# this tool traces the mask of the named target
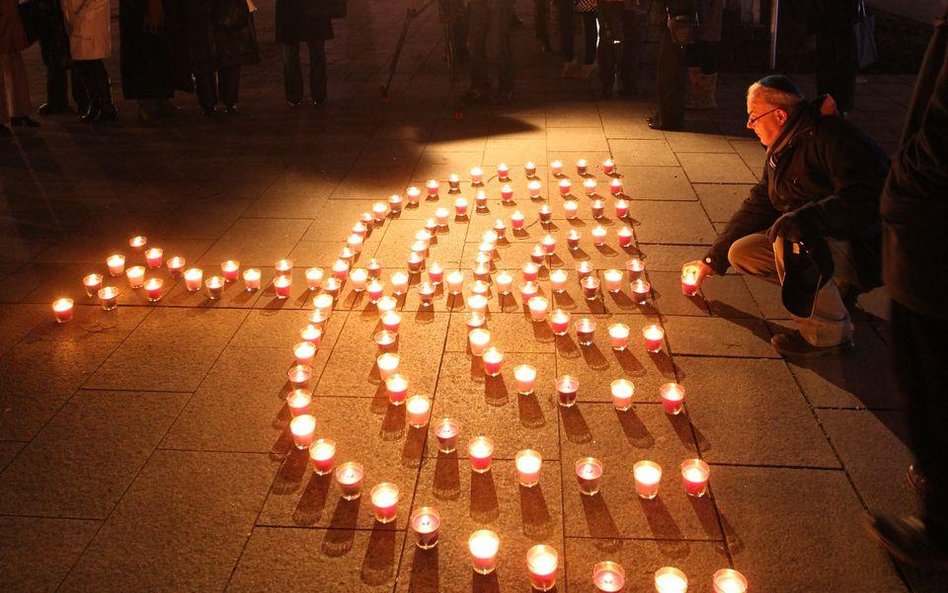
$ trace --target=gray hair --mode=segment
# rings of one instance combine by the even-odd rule
[[[784,90],[765,85],[758,81],[749,86],[747,93],[747,99],[757,98],[777,108],[780,108],[788,112],[793,111],[798,105],[804,101],[804,95],[798,91]]]

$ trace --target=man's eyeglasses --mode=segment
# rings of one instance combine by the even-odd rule
[[[781,108],[778,107],[770,110],[762,114],[755,117],[749,116],[747,122],[747,127],[753,127],[760,120],[770,114],[776,111]]]

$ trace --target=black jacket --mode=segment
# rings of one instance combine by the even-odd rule
[[[185,14],[187,49],[192,68],[197,72],[215,70],[229,66],[253,64],[259,61],[258,47],[254,25],[254,20],[248,9],[246,0],[185,0]]]
[[[909,109],[899,151],[893,163],[881,201],[882,217],[884,221],[884,278],[891,297],[908,308],[933,317],[948,319],[944,298],[948,290],[948,160],[948,28],[945,22],[947,12],[937,26],[918,75],[913,99]]]
[[[319,40],[330,40],[334,37],[331,19],[322,18],[314,18],[307,13],[307,4],[312,0],[276,0],[275,13],[276,39],[277,43],[296,43]]]
[[[820,115],[820,100],[801,105],[786,124],[783,133],[768,152],[761,182],[754,187],[705,256],[705,262],[721,275],[729,268],[727,254],[732,244],[742,237],[767,230],[783,212],[799,211],[813,233],[849,241],[852,247],[860,283],[866,290],[881,283],[881,223],[879,215],[879,198],[890,161],[878,145],[862,132],[840,117]]]

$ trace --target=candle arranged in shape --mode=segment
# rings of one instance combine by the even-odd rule
[[[533,546],[529,549],[526,556],[526,560],[530,582],[533,589],[540,591],[547,591],[555,587],[558,564],[558,556],[556,551],[550,546],[541,544]]]
[[[469,341],[472,355],[478,357],[482,356],[490,341],[490,333],[487,329],[477,328],[469,331]]]
[[[649,282],[641,278],[639,278],[631,282],[631,287],[633,299],[637,305],[644,305],[647,303],[651,290],[651,286]]]
[[[74,305],[73,299],[69,298],[59,298],[52,303],[55,321],[60,324],[69,322],[73,319]]]
[[[316,421],[315,417],[309,414],[304,414],[293,417],[290,423],[290,428],[294,441],[296,447],[301,450],[309,447],[314,442],[314,434],[316,426]]]
[[[710,468],[705,462],[699,459],[689,459],[681,463],[681,472],[684,489],[689,496],[698,497],[704,496],[707,490],[707,485],[710,473]]]
[[[600,561],[593,566],[593,583],[597,591],[603,593],[616,593],[622,590],[625,584],[625,572],[621,565],[612,561]]]
[[[589,457],[576,460],[575,467],[575,473],[580,493],[584,495],[591,496],[598,494],[601,487],[601,479],[603,472],[603,467],[602,462],[595,458]]]
[[[598,299],[600,283],[596,277],[592,275],[588,275],[582,279],[580,283],[584,296],[586,300],[593,300]]]
[[[555,292],[560,293],[565,292],[568,275],[566,271],[561,269],[556,269],[551,271],[549,277],[551,284],[551,289]]]
[[[636,492],[641,498],[651,500],[657,496],[662,473],[662,469],[657,463],[647,460],[643,460],[634,464],[633,471]]]
[[[618,410],[625,411],[631,408],[635,389],[634,383],[626,379],[618,379],[611,382],[610,386],[610,390],[614,407]]]
[[[487,376],[494,377],[500,375],[503,359],[503,353],[495,347],[490,347],[482,352],[482,360],[484,371]]]
[[[745,576],[736,570],[730,569],[722,569],[715,572],[712,578],[712,582],[714,587],[714,593],[745,593],[747,590],[748,582]]]
[[[391,333],[396,334],[399,332],[401,319],[401,314],[393,310],[387,310],[380,315],[380,320],[384,328]]]
[[[83,279],[83,284],[85,288],[87,296],[92,297],[96,296],[97,292],[103,285],[103,276],[97,273],[93,273],[85,276]]]
[[[311,267],[306,270],[304,274],[308,289],[311,290],[317,290],[321,287],[324,277],[324,272],[321,268],[315,267]]]
[[[631,246],[633,237],[633,232],[627,227],[623,226],[617,233],[619,246],[625,248]]]
[[[688,586],[688,580],[685,574],[679,569],[675,567],[667,566],[657,570],[654,575],[654,581],[656,593],[686,593]]]
[[[571,316],[568,312],[561,309],[557,309],[551,314],[549,319],[551,328],[554,335],[561,336],[565,335],[568,333]]]
[[[677,383],[666,383],[660,386],[660,395],[665,412],[669,414],[676,415],[683,411],[683,402],[685,395],[685,388],[681,385]]]
[[[331,474],[336,451],[336,444],[332,439],[321,438],[312,443],[309,449],[309,454],[315,475],[326,475]]]
[[[492,456],[494,449],[494,443],[490,438],[483,435],[479,435],[470,440],[468,447],[468,452],[472,470],[477,473],[484,473],[490,470],[492,461]]]
[[[248,268],[243,273],[243,278],[245,290],[249,292],[259,290],[261,286],[261,279],[262,275],[260,270],[255,268]]]
[[[160,248],[151,248],[145,252],[146,263],[150,269],[156,269],[161,267],[163,263],[163,250]]]
[[[416,545],[421,549],[431,549],[437,545],[439,538],[439,531],[441,523],[440,515],[436,509],[432,507],[419,507],[412,515],[410,519],[410,526],[416,537]]]
[[[373,507],[376,521],[383,524],[391,522],[396,519],[397,511],[397,506],[399,499],[399,490],[396,484],[389,482],[383,482],[373,487],[370,493],[370,497]]]
[[[390,376],[385,379],[386,389],[391,404],[397,406],[404,404],[406,400],[408,388],[408,382],[406,378],[397,373]]]
[[[156,302],[160,300],[162,296],[163,284],[163,280],[159,278],[150,278],[144,283],[144,287],[146,294],[146,298],[151,302]]]
[[[386,380],[397,372],[399,364],[399,355],[396,353],[385,352],[377,357],[377,365],[380,377],[382,380]]]
[[[225,283],[222,277],[216,276],[212,276],[205,281],[205,285],[208,299],[212,300],[216,300],[220,299],[223,293],[223,290]]]
[[[106,286],[98,290],[97,294],[100,304],[104,310],[109,311],[115,309],[117,305],[117,299],[119,292],[117,288],[112,286]]]
[[[222,275],[227,282],[233,282],[238,279],[240,267],[240,262],[233,260],[227,260],[221,264]]]
[[[415,428],[420,428],[428,424],[431,407],[431,400],[427,397],[423,395],[413,395],[406,400],[406,411],[409,425]]]
[[[107,265],[110,275],[114,277],[122,275],[125,269],[125,259],[124,255],[118,254],[113,254],[107,258]]]
[[[593,338],[596,327],[595,323],[592,319],[584,317],[575,322],[575,326],[578,341],[581,346],[589,346],[593,344],[594,338]]]
[[[346,500],[356,500],[361,494],[361,489],[364,476],[364,468],[361,464],[354,462],[345,462],[337,467],[334,473],[335,480],[339,486],[341,493],[341,497]]]
[[[452,418],[445,417],[436,424],[435,429],[435,434],[439,444],[439,450],[444,453],[449,453],[454,452],[457,448],[457,442],[460,429],[460,424]]]
[[[628,325],[621,323],[614,323],[609,326],[608,331],[610,339],[610,344],[614,351],[621,351],[625,350],[629,338],[630,332]]]
[[[130,287],[134,289],[141,288],[144,283],[145,268],[142,266],[133,266],[126,269],[126,274]]]
[[[608,269],[603,274],[606,290],[613,293],[619,292],[621,289],[621,284],[623,279],[623,275],[621,271],[616,269]]]
[[[515,465],[518,477],[519,484],[524,487],[531,488],[535,486],[539,483],[539,476],[542,464],[542,458],[539,452],[531,449],[526,449],[518,452],[515,457]]]
[[[468,545],[472,560],[473,570],[478,573],[484,575],[489,574],[495,570],[499,546],[499,537],[495,532],[485,529],[474,531],[469,538]]]
[[[547,311],[549,307],[549,301],[545,298],[541,296],[534,296],[528,300],[528,306],[531,316],[533,322],[542,322],[546,320],[547,315]]]
[[[681,276],[681,280],[682,292],[687,296],[694,296],[698,290],[698,281],[699,271],[697,267],[693,266],[688,266],[683,269]]]
[[[633,257],[627,262],[626,266],[629,276],[630,281],[634,282],[636,280],[640,279],[645,269],[645,265],[643,261],[637,257]]]
[[[295,343],[293,350],[296,361],[298,365],[309,366],[313,365],[317,348],[313,343],[306,341]]]
[[[537,369],[531,365],[525,364],[520,364],[514,370],[517,393],[521,395],[529,395],[533,393],[537,374]]]
[[[564,211],[566,219],[571,220],[575,219],[577,215],[579,206],[577,201],[573,200],[566,200],[563,204]],[[571,243],[569,248],[574,249]]]
[[[507,271],[501,271],[495,279],[495,282],[498,290],[501,295],[506,295],[510,294],[512,286],[513,278]]]
[[[572,407],[576,401],[579,384],[579,380],[575,376],[569,375],[561,375],[556,381],[555,385],[557,392],[559,405],[566,407]]]
[[[650,352],[655,353],[659,352],[662,348],[664,336],[664,330],[659,324],[647,324],[642,331],[646,349]]]
[[[303,389],[307,388],[312,378],[312,367],[305,365],[293,365],[287,372],[288,381],[294,389]]]

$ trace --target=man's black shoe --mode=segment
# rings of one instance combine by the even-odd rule
[[[916,517],[908,517],[895,519],[874,515],[868,519],[867,527],[870,533],[896,558],[911,565],[935,567],[944,569],[948,567],[948,542],[939,541],[932,538],[922,521]]]
[[[38,112],[42,115],[52,115],[57,114],[70,113],[71,111],[68,104],[55,104],[46,102],[38,108]]]
[[[815,346],[806,341],[798,332],[794,332],[779,334],[771,338],[771,343],[777,352],[787,357],[816,357],[839,354],[854,349],[854,343],[851,339],[836,345],[824,346]]]
[[[925,493],[927,487],[927,483],[925,477],[919,470],[915,464],[910,464],[907,471],[907,479],[909,483],[918,495],[923,496]]]
[[[671,131],[680,131],[683,129],[683,125],[670,125],[663,122],[656,116],[651,117],[647,117],[646,120],[649,128],[656,130]]]

